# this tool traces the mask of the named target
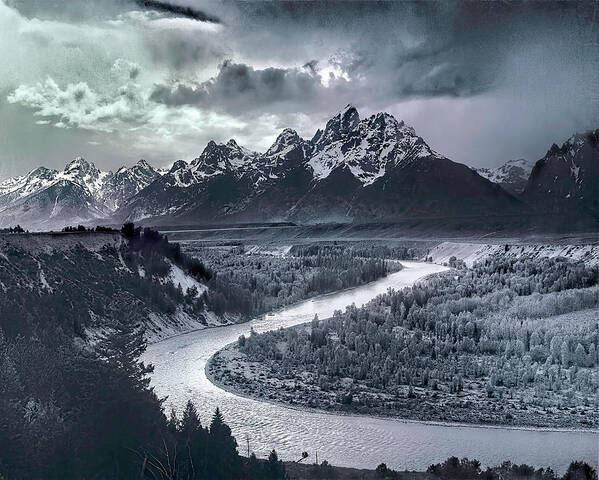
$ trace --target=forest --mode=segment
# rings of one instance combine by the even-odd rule
[[[246,317],[260,315],[313,296],[352,287],[373,281],[402,268],[396,259],[413,259],[424,253],[421,249],[401,246],[391,247],[360,243],[323,243],[292,246],[286,254],[274,254],[260,250],[254,251],[246,246],[210,247],[204,245],[184,244],[183,249],[187,255],[200,258],[215,275],[207,282],[208,288],[203,297],[208,308],[218,314],[226,312],[237,313]]]
[[[170,275],[173,265],[222,296],[221,311],[236,310],[240,316],[263,312],[311,295],[365,283],[402,267],[394,259],[421,255],[419,251],[395,247],[382,253],[381,246],[321,244],[293,247],[283,257],[243,247],[224,249],[200,247],[201,258],[190,251],[199,248],[175,244],[154,230],[137,228],[130,223],[120,231],[84,232],[78,228],[44,237],[8,234],[11,239],[0,244],[0,407],[0,479],[26,479],[230,479],[293,479],[295,465],[281,462],[273,449],[268,459],[241,456],[236,441],[220,411],[215,411],[209,424],[203,425],[195,405],[189,402],[181,412],[164,412],[164,399],[157,397],[150,385],[151,366],[138,361],[145,348],[144,319],[151,311],[167,314],[179,309],[200,316],[209,308],[218,308],[218,297],[176,285]],[[579,314],[579,305],[592,305],[596,300],[597,271],[557,264],[533,286],[518,284],[524,294],[509,293],[511,299],[539,295],[538,306],[529,305],[529,324],[549,329],[533,316],[550,308],[563,315]],[[422,322],[420,310],[442,304],[424,283],[411,293],[391,292],[372,303],[372,313],[360,310],[357,314],[372,319],[378,329],[381,318],[401,322],[401,328],[415,330]],[[328,323],[317,321],[307,328],[314,332],[314,344],[325,354],[327,344],[336,338]],[[309,468],[311,478],[335,478],[342,470],[324,463]],[[578,372],[590,369],[578,366],[581,350],[572,345],[568,371],[576,366],[575,378],[580,377],[580,393],[585,384]],[[583,326],[579,334],[587,363],[596,349],[596,337],[585,337]],[[448,330],[454,337],[455,352],[469,336],[457,326]],[[564,362],[562,344],[549,349],[554,367]],[[378,478],[399,478],[397,472],[382,467],[370,473]],[[434,278],[443,294],[450,295],[450,277]],[[491,316],[478,319],[476,307],[468,307],[481,333]],[[240,309],[233,304],[239,291],[253,300]],[[471,301],[481,295],[481,281],[471,279]],[[253,335],[245,340],[257,353],[264,337]],[[334,393],[335,376],[321,375]],[[352,308],[330,321],[350,320]],[[412,386],[417,395],[422,387],[415,372]],[[90,337],[89,331],[103,325],[102,335]],[[577,341],[577,332],[568,330],[569,344]],[[534,347],[537,341],[532,332],[527,345]],[[457,270],[458,275],[470,278],[467,270]],[[504,388],[497,377],[496,395]],[[457,305],[450,315],[464,314]],[[441,374],[431,369],[431,382]],[[356,389],[354,405],[359,403],[360,394]],[[553,352],[559,350],[560,358],[554,361]],[[569,378],[558,377],[562,387]],[[443,478],[439,469],[432,478]],[[378,368],[373,354],[371,368]],[[566,295],[552,301],[550,295]],[[381,254],[389,255],[384,261],[377,258]],[[500,342],[499,338],[489,337],[489,341]],[[365,330],[364,341],[371,341]],[[586,381],[597,381],[591,374]],[[445,385],[439,380],[439,392]]]
[[[213,274],[198,260],[181,253],[180,247],[152,229],[141,230],[129,224],[119,233],[88,237],[79,229],[50,236],[21,236],[0,243],[0,435],[0,479],[171,479],[284,479],[285,471],[274,450],[268,460],[244,459],[238,454],[236,442],[220,412],[215,411],[210,425],[201,425],[195,405],[189,403],[182,413],[165,415],[162,399],[157,397],[150,385],[151,366],[142,364],[138,359],[145,349],[143,321],[148,312],[169,312],[181,307],[193,314],[204,312],[205,305],[197,292],[185,292],[165,277],[173,264],[206,283]],[[106,327],[101,335],[90,337],[88,331],[100,322]],[[89,247],[94,241],[99,248]]]
[[[217,382],[251,395],[317,408],[430,420],[559,427],[597,428],[599,420],[595,413],[599,403],[598,343],[599,273],[598,268],[560,258],[550,259],[508,258],[498,254],[480,262],[468,269],[458,262],[451,262],[457,268],[411,287],[381,295],[362,308],[350,307],[326,320],[316,319],[309,325],[240,338],[236,345],[217,354],[210,364],[211,375]]]
[[[162,404],[148,384],[152,368],[139,362],[138,357],[146,347],[141,334],[129,328],[123,327],[99,343],[94,350],[82,349],[58,328],[42,339],[20,336],[10,340],[0,332],[0,479],[7,479],[155,479],[285,479],[285,469],[273,450],[268,461],[240,457],[235,439],[218,409],[214,414],[210,425],[202,426],[195,406],[190,402],[178,417],[173,411],[168,418],[164,415]]]

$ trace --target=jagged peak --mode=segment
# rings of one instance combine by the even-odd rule
[[[321,135],[316,134],[313,140],[316,144],[326,143],[337,140],[345,135],[357,130],[360,122],[360,118],[357,110],[353,105],[349,104],[348,105],[327,121],[325,128]]]
[[[258,154],[238,145],[234,139],[230,139],[226,144],[221,143],[217,143],[213,140],[209,141],[199,157],[195,158],[190,165],[193,171],[205,175],[213,175],[217,172],[222,172],[236,169],[241,165],[245,165]]]
[[[88,161],[81,156],[77,156],[77,157],[66,165],[64,171],[65,174],[71,174],[75,173],[81,175],[96,175],[100,174],[100,170],[96,167],[94,163]]]
[[[525,165],[529,163],[528,160],[527,160],[523,158],[514,158],[516,159],[511,159],[506,162],[506,165]]]
[[[372,117],[377,118],[391,119],[394,121],[403,123],[403,121],[398,120],[391,114],[387,112],[379,112],[373,115],[372,116]]]
[[[325,128],[325,132],[331,126],[339,125],[343,129],[351,129],[352,126],[356,127],[360,120],[359,114],[355,106],[348,104],[335,115],[329,119]]]
[[[179,170],[187,168],[188,164],[183,160],[176,160],[170,168],[168,173],[173,173]]]
[[[143,171],[144,173],[148,171],[152,173],[156,172],[156,169],[151,165],[144,159],[139,159],[133,166],[129,167],[125,166],[121,166],[115,173],[115,175],[121,175],[130,173],[135,172]]]
[[[311,140],[312,143],[317,143],[320,139],[323,133],[323,130],[319,128],[315,133],[312,139]]]
[[[290,136],[299,137],[298,133],[294,129],[290,128],[284,128],[280,134],[279,133],[279,137],[286,136]]]
[[[568,154],[572,156],[576,154],[578,150],[589,142],[595,145],[599,144],[599,129],[594,130],[590,130],[583,132],[577,132],[572,135],[560,146],[555,143],[552,144],[545,156],[549,156],[563,154],[561,155]]]
[[[141,159],[137,161],[136,165],[145,169],[154,169],[154,167],[148,163],[145,159]]]
[[[29,178],[46,175],[48,174],[52,174],[56,173],[56,170],[52,169],[50,169],[44,166],[40,166],[30,171],[27,175],[28,179]]]
[[[274,144],[279,144],[283,143],[288,144],[291,142],[296,142],[302,140],[298,133],[294,130],[290,128],[285,128],[277,137]]]
[[[502,165],[496,168],[500,169],[519,168],[526,172],[530,172],[535,164],[523,158],[517,158],[515,159],[511,159],[506,162]]]
[[[551,153],[555,153],[560,151],[560,147],[555,143],[553,143],[550,148],[549,150]]]
[[[209,141],[203,151],[201,157],[207,154],[217,151],[233,151],[243,153],[251,153],[246,149],[238,144],[235,140],[231,138],[227,143],[218,143],[213,140]]]
[[[580,133],[575,133],[562,145],[562,149],[571,147],[575,147],[583,145],[588,142],[592,142],[596,143],[599,139],[599,129],[594,130],[590,130]]]
[[[287,150],[291,147],[300,144],[304,141],[299,135],[296,131],[290,128],[285,128],[277,137],[275,141],[267,151],[265,154],[267,156],[275,155]]]
[[[368,118],[364,122],[373,126],[377,128],[385,129],[390,128],[397,130],[406,135],[417,136],[414,128],[406,124],[403,120],[399,120],[394,116],[386,112],[380,112],[373,115]]]
[[[341,122],[340,127],[342,132],[348,132],[355,129],[358,125],[360,121],[359,113],[356,108],[352,104],[348,104],[345,108],[340,114],[340,120]]]
[[[65,167],[65,171],[69,171],[77,168],[88,167],[92,166],[94,164],[90,164],[85,158],[81,156],[77,156],[72,160],[68,163],[67,163]]]
[[[336,116],[342,116],[349,113],[349,114],[358,113],[357,108],[352,104],[348,103],[344,108],[340,110]]]

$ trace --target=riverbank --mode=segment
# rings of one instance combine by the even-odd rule
[[[596,319],[599,312],[599,270],[580,261],[528,258],[514,260],[496,256],[470,269],[458,268],[454,272],[380,297],[361,308],[348,308],[325,320],[315,321],[308,325],[244,337],[216,355],[209,365],[210,376],[223,385],[257,399],[273,400],[289,405],[351,414],[453,423],[576,430],[598,430],[599,419],[596,415],[597,397]]]
[[[357,469],[330,465],[325,462],[319,465],[307,463],[288,462],[284,462],[285,468],[288,474],[289,480],[327,480],[331,479],[340,480],[379,480],[383,479],[402,480],[437,480],[440,478],[425,472],[388,472],[386,473],[372,469]]]
[[[423,388],[414,387],[411,392],[406,386],[403,398],[373,391],[370,396],[371,403],[352,404],[344,402],[342,396],[347,391],[323,390],[311,384],[302,382],[299,377],[285,378],[273,376],[272,364],[248,361],[247,356],[236,348],[237,343],[232,343],[214,354],[205,365],[205,374],[214,385],[232,394],[257,401],[279,404],[292,409],[313,411],[334,415],[352,415],[443,426],[493,428],[556,432],[579,432],[599,433],[596,417],[592,405],[585,410],[583,416],[592,420],[582,424],[563,410],[542,417],[536,416],[526,408],[525,415],[519,415],[515,405],[504,399],[500,411],[495,404],[489,409],[488,403],[477,403],[469,398],[476,396],[467,392],[460,396],[446,395],[442,399],[439,391],[435,397]],[[309,328],[308,323],[291,328]],[[512,415],[509,422],[502,421],[506,415]],[[388,407],[393,403],[395,408]]]

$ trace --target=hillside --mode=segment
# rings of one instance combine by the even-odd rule
[[[68,334],[72,334],[92,343],[108,334],[121,323],[144,330],[147,341],[153,341],[180,332],[202,327],[220,320],[205,308],[201,295],[206,288],[200,274],[194,278],[183,270],[189,270],[189,260],[181,256],[178,246],[140,240],[136,243],[123,238],[120,233],[69,233],[65,234],[8,234],[0,235],[0,310],[0,327],[7,336],[42,334],[59,326]]]
[[[599,266],[599,244],[582,244],[578,245],[566,244],[529,243],[525,244],[475,243],[445,241],[432,248],[426,256],[433,262],[440,264],[448,264],[452,259],[462,260],[469,268],[476,262],[500,253],[503,257],[515,259],[525,256],[534,259],[553,258],[560,257],[575,261],[580,261],[590,266]]]

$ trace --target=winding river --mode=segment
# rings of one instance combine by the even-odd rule
[[[416,262],[402,262],[406,268],[370,284],[301,302],[270,315],[242,324],[201,330],[170,338],[149,346],[142,359],[155,365],[151,383],[160,397],[168,396],[165,407],[180,410],[190,398],[204,415],[202,419],[205,425],[216,406],[220,408],[238,441],[241,452],[245,453],[248,438],[250,449],[260,457],[265,457],[274,446],[284,460],[297,460],[303,451],[308,451],[313,459],[317,451],[319,459],[336,465],[360,468],[373,468],[383,462],[395,469],[424,470],[430,465],[452,456],[476,458],[484,465],[494,465],[508,459],[515,463],[525,463],[536,466],[550,466],[561,474],[572,459],[582,459],[597,467],[599,451],[599,434],[587,432],[546,431],[459,425],[447,425],[325,413],[289,408],[279,404],[257,401],[232,394],[217,387],[208,380],[205,374],[205,364],[213,354],[243,334],[248,335],[252,326],[258,333],[311,321],[316,313],[322,319],[353,303],[359,306],[390,288],[400,288],[411,284],[427,275],[446,270],[438,265]]]

